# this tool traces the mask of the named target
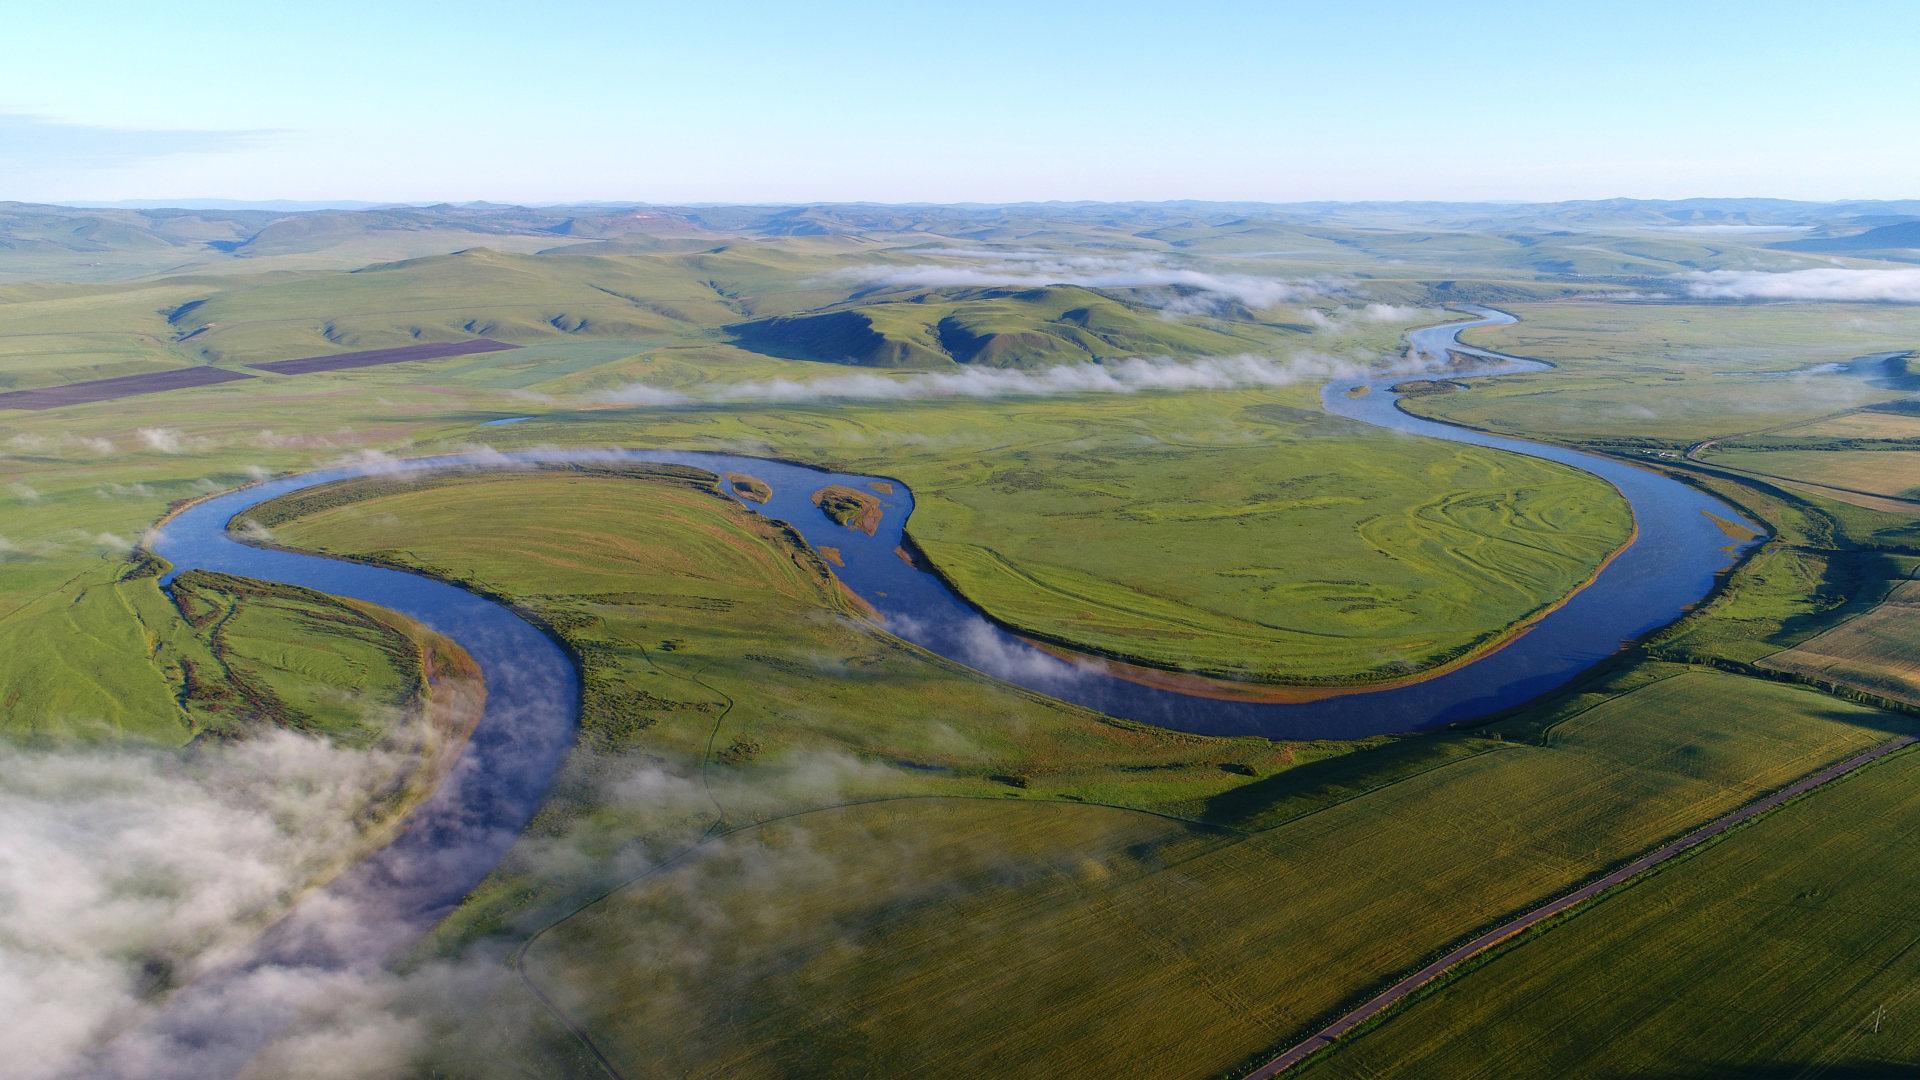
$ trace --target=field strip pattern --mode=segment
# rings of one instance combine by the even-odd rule
[[[467,341],[431,343],[391,348],[332,354],[250,364],[253,368],[278,374],[301,374],[339,370],[515,349],[520,346],[487,338],[480,338]]]
[[[254,374],[209,366],[199,365],[163,371],[0,393],[0,409],[43,410],[255,378]],[[517,349],[521,346],[485,338],[466,341],[436,343],[308,357],[246,365],[258,370],[287,375],[314,373]]]
[[[1267,1080],[1307,1059],[1466,961],[1547,920],[1552,919],[1725,832],[1814,789],[1916,743],[1920,737],[1900,736],[1818,771],[1770,795],[1749,804],[1651,852],[1581,888],[1531,910],[1471,940],[1396,983],[1247,1075],[1247,1080]]]
[[[0,409],[44,410],[67,406],[254,378],[251,374],[207,366],[193,366],[157,372],[92,380],[56,386],[0,393]]]

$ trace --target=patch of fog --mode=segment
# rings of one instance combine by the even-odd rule
[[[1217,390],[1282,387],[1304,382],[1353,377],[1369,373],[1371,367],[1364,360],[1303,351],[1285,359],[1250,354],[1185,361],[1165,357],[1124,359],[1097,363],[1063,364],[1037,370],[964,367],[953,371],[885,375],[862,372],[803,380],[774,379],[715,386],[691,395],[639,382],[601,394],[597,400],[611,404],[648,406],[963,398],[986,399],[1094,394],[1123,394],[1157,390]]]
[[[1699,299],[1840,301],[1894,303],[1920,303],[1920,269],[1850,269],[1830,268],[1775,272],[1722,270],[1693,272],[1683,276],[1684,293]]]
[[[1147,299],[1156,305],[1175,312],[1202,314],[1217,312],[1233,302],[1255,309],[1344,291],[1351,284],[1344,279],[1327,278],[1299,280],[1201,270],[1148,255],[1112,256],[1078,256],[1036,251],[1007,251],[952,249],[941,254],[975,261],[973,265],[929,264],[857,266],[838,271],[838,276],[872,285],[906,288],[1077,286],[1098,289],[1136,289],[1161,290]]]
[[[1337,336],[1353,333],[1370,325],[1421,322],[1435,323],[1446,321],[1449,317],[1447,312],[1435,309],[1377,303],[1326,310],[1318,308],[1308,308],[1303,315],[1304,320],[1322,334]]]
[[[363,842],[362,811],[375,794],[387,790],[415,761],[409,749],[349,750],[293,733],[274,732],[251,739],[178,752],[159,749],[26,749],[0,744],[0,930],[0,1037],[7,1049],[7,1074],[27,1080],[76,1075],[207,1075],[209,1060],[191,1052],[172,1060],[152,1059],[141,1046],[122,1044],[107,1058],[98,1056],[108,1037],[134,1028],[161,1007],[161,991],[229,960],[308,884],[347,857]],[[264,970],[247,979],[249,994],[228,1004],[234,1024],[245,1024],[273,994],[267,984],[287,981],[285,973]]]
[[[413,912],[380,888],[307,890],[367,846],[365,806],[416,764],[415,747],[355,751],[294,733],[274,732],[243,741],[175,751],[157,748],[0,749],[0,1017],[6,1076],[20,1080],[199,1080],[207,1076],[296,1077],[324,1080],[414,1074],[424,1061],[484,1064],[517,1060],[551,1023],[512,970],[505,946],[483,943],[397,969],[383,962],[419,935]],[[785,755],[757,764],[754,776],[709,783],[658,763],[608,757],[580,766],[565,797],[598,808],[597,816],[522,835],[502,869],[531,879],[605,888],[641,877],[700,836],[719,799],[754,809],[828,806],[898,788],[900,770],[835,749]],[[776,892],[795,884],[821,885],[812,863],[745,839],[702,850],[737,864]],[[698,968],[728,929],[718,911],[657,936],[662,969]],[[651,841],[607,850],[604,822],[612,817]],[[275,923],[268,948],[258,944],[263,928],[291,908],[294,917]]]
[[[1107,665],[1094,658],[1065,659],[1015,639],[999,631],[982,617],[972,616],[937,623],[900,613],[888,615],[888,629],[903,638],[920,643],[951,641],[952,649],[940,648],[935,651],[950,652],[968,666],[996,677],[1040,689],[1059,688],[1107,673]]]

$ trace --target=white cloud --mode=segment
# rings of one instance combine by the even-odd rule
[[[13,497],[25,502],[37,502],[40,498],[40,492],[27,483],[21,482],[14,482],[7,486],[8,493]]]
[[[1697,272],[1686,275],[1686,291],[1690,296],[1706,299],[1766,299],[1911,303],[1920,303],[1920,269],[1845,269],[1834,268],[1776,272],[1726,270]]]

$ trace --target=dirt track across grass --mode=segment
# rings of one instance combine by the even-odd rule
[[[520,346],[489,339],[482,338],[460,342],[444,342],[317,356],[250,364],[255,369],[282,374],[300,374],[338,370],[514,349]]]
[[[1337,1039],[1389,1009],[1461,963],[1634,878],[1683,853],[1798,796],[1916,743],[1915,737],[1901,736],[1830,766],[1724,816],[1653,851],[1583,887],[1518,916],[1460,946],[1342,1016],[1312,1036],[1248,1074],[1247,1080],[1268,1080],[1327,1047]]]
[[[193,366],[151,373],[94,380],[48,387],[0,393],[0,409],[42,410],[185,388],[210,385],[256,377],[250,374],[206,366]]]

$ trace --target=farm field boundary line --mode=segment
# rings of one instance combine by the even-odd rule
[[[38,411],[181,389],[199,387],[255,378],[252,374],[207,366],[192,366],[157,372],[84,381],[54,386],[0,393],[0,408]]]
[[[1919,742],[1916,736],[1900,736],[1812,774],[1657,849],[1587,885],[1506,922],[1460,946],[1398,982],[1248,1074],[1246,1080],[1267,1080],[1297,1065],[1464,963],[1542,923],[1561,915],[1628,882],[1642,874],[1804,794]]]
[[[24,390],[0,392],[0,409],[45,410],[257,378],[255,374],[217,367],[198,365],[162,371],[92,380]],[[464,342],[437,343],[247,364],[253,369],[285,375],[304,374],[517,349],[518,345],[483,338]]]
[[[249,364],[253,368],[280,374],[304,374],[390,364],[418,360],[426,360],[515,349],[521,346],[486,338],[479,338],[468,341],[436,343],[324,355]]]

